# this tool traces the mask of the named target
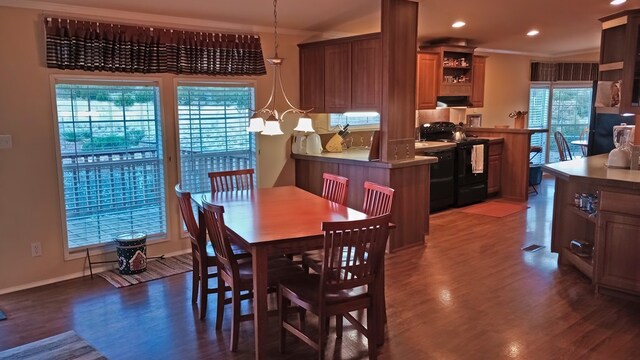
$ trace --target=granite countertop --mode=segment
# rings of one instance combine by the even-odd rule
[[[608,184],[619,186],[623,186],[634,189],[640,189],[640,170],[619,169],[606,167],[605,164],[608,159],[608,154],[603,154],[550,164],[543,165],[543,171],[562,179],[569,180],[576,180],[574,179],[589,181],[594,180],[605,185]]]
[[[325,162],[334,162],[373,167],[392,168],[396,168],[435,163],[438,161],[436,157],[426,156],[417,156],[413,159],[408,159],[388,162],[372,161],[368,161],[369,149],[365,148],[356,148],[354,147],[339,153],[321,152],[323,153],[317,155],[309,154],[291,154],[291,157],[295,159],[320,161]]]

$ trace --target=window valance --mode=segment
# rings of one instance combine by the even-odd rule
[[[101,71],[133,73],[153,73],[198,74],[222,76],[253,76],[266,74],[264,60],[259,36],[253,35],[210,33],[105,23],[92,21],[82,21],[49,17],[44,19],[46,32],[46,61],[48,67],[69,70]]]
[[[531,81],[543,81],[547,82],[564,81],[594,81],[598,79],[598,63],[555,63],[533,62],[531,64]]]

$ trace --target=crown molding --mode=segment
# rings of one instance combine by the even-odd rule
[[[272,33],[274,28],[265,26],[208,20],[204,19],[171,16],[91,7],[83,6],[62,4],[51,2],[28,0],[0,0],[0,6],[29,9],[38,10],[45,12],[47,16],[51,15],[82,16],[90,17],[91,19],[124,23],[131,25],[143,24],[153,26],[171,26],[186,29],[216,31],[232,31],[242,33]],[[278,28],[278,34],[298,36],[318,36],[319,32],[283,28]],[[331,36],[333,33],[327,33],[322,36]]]
[[[542,53],[526,52],[507,50],[500,49],[482,48],[479,47],[475,49],[475,52],[488,53],[503,54],[510,55],[527,56],[532,58],[547,59],[551,60],[554,59],[588,54],[601,51],[599,48],[593,48],[575,51],[563,53],[549,54]]]
[[[499,49],[483,48],[477,47],[479,48],[475,48],[474,52],[489,53],[500,54],[513,55],[533,57],[541,57],[546,58],[550,57],[550,55],[541,53],[527,52]]]

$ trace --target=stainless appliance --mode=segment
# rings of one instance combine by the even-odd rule
[[[436,141],[451,142],[457,144],[454,149],[453,198],[453,205],[458,206],[463,206],[482,201],[486,199],[487,195],[488,161],[488,140],[470,137],[454,139],[454,132],[457,125],[450,122],[435,122],[433,123],[423,124],[420,128],[420,139],[424,141]],[[431,197],[434,195],[434,190],[432,185]]]

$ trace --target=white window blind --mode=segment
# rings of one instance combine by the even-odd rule
[[[528,124],[528,128],[545,128],[548,126],[549,104],[550,89],[548,85],[532,85],[530,90]],[[535,164],[544,164],[547,152],[547,134],[543,133],[534,133],[531,138],[531,146],[539,146],[542,148],[542,152],[533,157],[533,153],[529,154],[532,155],[531,162]]]
[[[193,192],[201,192],[210,190],[210,182],[207,172],[254,168],[256,164],[256,154],[255,135],[246,130],[254,103],[254,88],[246,84],[235,86],[228,84],[214,84],[209,83],[196,85],[186,84],[177,86],[179,146],[180,150],[181,188]]]
[[[58,133],[64,198],[67,246],[69,250],[112,242],[115,237],[126,232],[143,232],[150,236],[163,236],[166,232],[166,222],[162,140],[159,106],[159,89],[154,83],[145,85],[76,83],[59,83],[55,85]]]
[[[339,125],[344,126],[349,123],[350,128],[359,126],[374,127],[379,126],[380,122],[380,118],[379,114],[373,113],[354,113],[350,114],[329,114],[330,123],[330,127],[336,127]]]

